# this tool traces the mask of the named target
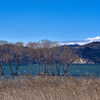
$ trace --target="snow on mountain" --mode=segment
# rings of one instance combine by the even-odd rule
[[[96,42],[99,41],[100,43],[100,36],[99,36],[92,38],[88,38],[83,40],[71,41],[59,42],[61,46],[62,45],[76,45],[76,44],[80,45],[84,45],[92,42]]]

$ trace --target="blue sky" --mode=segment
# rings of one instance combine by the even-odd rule
[[[100,36],[100,0],[0,0],[0,40],[5,40],[11,42],[16,42],[21,41],[26,43],[30,41],[38,41],[44,39],[48,39],[54,41],[65,41],[82,40],[88,38],[92,38],[98,36]]]

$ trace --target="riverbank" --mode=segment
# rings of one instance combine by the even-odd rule
[[[77,78],[77,79],[73,77],[72,76],[59,78],[58,76],[54,77],[51,76],[47,77],[49,76],[41,77],[43,76],[40,76],[36,77],[29,77],[25,79],[26,78],[18,78],[10,79],[7,81],[4,80],[0,82],[0,100],[100,100],[100,79],[95,78],[88,78],[90,79],[84,78]]]

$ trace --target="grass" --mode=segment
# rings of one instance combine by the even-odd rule
[[[0,83],[0,100],[100,100],[100,79],[88,78],[90,79],[84,78],[77,78],[77,79],[71,76],[63,77],[61,78],[57,76],[56,77],[50,76],[40,76],[36,77],[18,78],[6,80],[2,79],[2,81]]]

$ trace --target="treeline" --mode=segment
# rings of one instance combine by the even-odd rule
[[[3,69],[2,65],[3,63],[7,63],[9,67],[11,72],[13,75],[17,75],[18,69],[20,66],[20,64],[24,62],[26,65],[25,69],[26,73],[26,75],[28,75],[27,70],[27,66],[29,62],[31,65],[31,74],[32,76],[32,71],[34,63],[34,61],[37,63],[38,75],[44,74],[45,75],[50,75],[50,73],[48,69],[48,66],[50,66],[51,72],[53,76],[55,75],[54,71],[54,67],[55,67],[57,71],[57,75],[60,75],[60,70],[63,69],[63,75],[65,75],[66,74],[71,63],[72,63],[79,60],[79,57],[75,54],[73,52],[71,48],[66,45],[64,46],[60,46],[58,42],[53,42],[49,40],[43,39],[45,40],[42,40],[38,42],[30,42],[26,44],[26,46],[21,42],[13,43],[9,43],[5,41],[1,41],[0,44],[0,61],[1,75],[5,75],[3,73]],[[12,63],[15,63],[15,73],[12,69]],[[42,69],[41,68],[41,62],[44,66],[44,70]],[[66,68],[64,67],[65,65],[66,67]],[[54,65],[56,66],[53,66]]]

